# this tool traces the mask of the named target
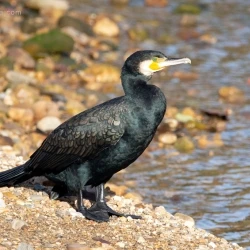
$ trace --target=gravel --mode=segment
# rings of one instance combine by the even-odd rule
[[[130,217],[112,217],[108,223],[99,223],[87,220],[74,209],[74,200],[71,196],[71,205],[67,202],[50,200],[45,186],[44,191],[37,191],[33,190],[34,184],[29,186],[28,184],[24,187],[4,187],[0,188],[0,204],[2,204],[2,210],[0,207],[0,250],[15,249],[21,250],[44,249],[92,250],[119,249],[130,249],[147,250],[151,249],[174,250],[209,250],[213,249],[222,250],[244,249],[234,243],[230,243],[203,230],[195,227],[194,221],[191,217],[179,213],[175,216],[167,212],[163,206],[153,208],[152,204],[146,204],[138,200],[126,199],[120,196],[108,196],[108,203],[114,209],[127,214],[133,213],[143,217],[139,220],[134,220]],[[0,172],[23,162],[21,158],[6,154],[0,153],[1,160],[0,167]],[[88,201],[86,205],[90,205]]]

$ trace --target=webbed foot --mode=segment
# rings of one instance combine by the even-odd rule
[[[109,217],[107,213],[99,213],[99,211],[90,211],[84,206],[82,196],[82,191],[81,188],[78,192],[77,201],[77,211],[83,214],[83,216],[87,219],[92,220],[98,222],[105,222],[109,221]]]
[[[88,212],[94,213],[99,215],[102,216],[112,216],[114,215],[120,217],[129,217],[129,216],[134,219],[141,219],[142,217],[140,216],[127,214],[123,214],[115,211],[107,205],[107,203],[103,201],[96,201],[88,210]]]
[[[78,209],[78,212],[82,213],[85,218],[91,220],[98,222],[105,222],[109,221],[109,217],[107,213],[101,213],[98,211],[90,211],[83,207],[83,208]]]

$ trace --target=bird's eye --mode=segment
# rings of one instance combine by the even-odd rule
[[[152,60],[153,62],[157,62],[158,60],[158,58],[157,57],[153,57]]]
[[[162,62],[166,60],[166,58],[154,57],[152,59],[153,62],[158,63]]]

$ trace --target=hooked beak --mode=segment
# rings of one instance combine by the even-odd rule
[[[161,68],[173,65],[184,64],[189,64],[187,63],[191,64],[191,60],[188,58],[168,58],[166,61],[160,62],[158,64]]]

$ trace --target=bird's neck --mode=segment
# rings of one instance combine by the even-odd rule
[[[138,95],[139,92],[140,94],[140,89],[145,88],[146,84],[147,86],[147,81],[148,79],[144,76],[140,74],[132,74],[123,69],[122,71],[121,78],[122,84],[125,94],[125,95],[130,96]]]
[[[153,134],[155,133],[156,129],[162,120],[164,116],[166,109],[166,99],[162,91],[158,87],[154,85],[148,84],[148,80],[145,76],[139,75],[128,74],[126,73],[121,76],[123,86],[126,98],[130,104],[130,107],[133,107],[130,114],[133,118],[129,119],[133,121],[129,126],[140,127],[140,131],[136,131],[139,133],[137,138],[141,137],[142,138],[147,137],[152,139]]]

